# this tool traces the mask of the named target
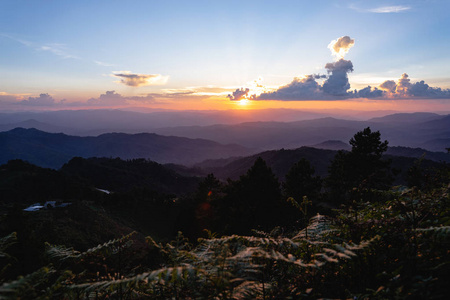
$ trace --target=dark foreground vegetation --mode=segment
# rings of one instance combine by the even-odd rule
[[[330,163],[327,177],[318,177],[309,161],[303,158],[293,164],[281,183],[263,159],[258,158],[247,172],[236,180],[220,181],[212,174],[202,178],[183,176],[156,163],[141,159],[125,161],[118,159],[94,158],[88,159],[74,158],[59,170],[43,169],[18,160],[0,166],[0,237],[0,299],[315,299],[319,298],[350,299],[446,299],[449,293],[450,271],[450,166],[444,163],[428,168],[424,159],[403,161],[403,172],[382,156],[389,143],[380,139],[380,133],[366,128],[351,138],[352,151],[338,151]],[[40,203],[43,207],[34,211],[24,211],[28,206]],[[400,178],[404,185],[392,186]]]

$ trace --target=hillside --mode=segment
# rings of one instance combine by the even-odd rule
[[[401,114],[401,118],[397,119],[397,114],[374,120],[362,121],[345,120],[330,117],[290,122],[251,122],[229,125],[193,126],[169,127],[154,129],[157,134],[183,136],[191,138],[203,138],[212,140],[222,143],[236,143],[248,147],[270,150],[283,148],[288,149],[294,149],[303,146],[315,145],[332,140],[348,141],[356,131],[370,126],[372,130],[380,131],[384,140],[388,140],[390,146],[399,146],[415,148],[419,147],[427,150],[444,152],[446,147],[450,147],[449,141],[450,135],[450,117],[431,114]]]
[[[166,136],[174,136],[195,139],[205,139],[224,144],[236,144],[260,150],[291,149],[319,144],[325,141],[335,140],[348,141],[356,131],[369,127],[382,133],[382,138],[388,140],[391,146],[418,147],[431,151],[443,151],[450,146],[450,116],[424,112],[383,115],[382,113],[356,112],[346,116],[342,112],[336,111],[311,112],[296,110],[280,110],[224,111],[187,111],[182,114],[175,111],[157,111],[148,113],[114,110],[79,110],[69,111],[0,113],[0,131],[6,131],[17,127],[34,128],[42,131],[80,136],[94,136],[114,132],[133,134],[140,133],[154,133]]]
[[[225,158],[238,155],[246,155],[255,153],[250,149],[237,145],[223,145],[216,142],[200,139],[194,139],[145,133],[132,135],[128,134],[114,133],[105,134],[95,137],[85,137],[71,136],[60,133],[48,133],[33,129],[16,128],[10,131],[0,133],[0,164],[12,159],[22,159],[43,167],[59,168],[73,157],[119,157],[123,159],[144,158],[161,163],[174,163],[188,165],[208,159]]]
[[[292,165],[303,158],[309,161],[315,169],[316,174],[324,178],[328,175],[328,168],[331,162],[334,158],[337,152],[336,150],[321,149],[310,147],[303,147],[296,149],[287,149],[266,151],[246,157],[236,158],[228,160],[209,160],[194,165],[194,167],[202,170],[204,174],[212,173],[217,177],[223,180],[229,179],[237,179],[250,168],[258,157],[264,159],[280,181],[284,181],[284,177]],[[399,171],[397,180],[397,184],[405,184],[406,177],[408,169],[413,166],[414,162],[423,156],[422,167],[426,169],[431,168],[439,167],[442,162],[449,162],[450,158],[448,154],[444,153],[437,153],[426,151],[422,149],[413,149],[402,147],[389,147],[384,158],[392,160],[392,166]]]

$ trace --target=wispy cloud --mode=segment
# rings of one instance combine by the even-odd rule
[[[132,73],[129,71],[114,71],[112,76],[122,79],[118,82],[128,86],[135,87],[155,85],[164,85],[168,80],[169,76],[164,76],[160,74],[142,74]]]
[[[360,12],[379,13],[398,13],[407,11],[411,9],[413,8],[411,6],[401,5],[383,6],[368,8],[362,8],[359,6],[354,5],[350,5],[349,8],[356,11]]]
[[[0,33],[0,36],[5,37],[9,39],[19,43],[26,46],[31,47],[32,47],[32,43],[29,41],[12,36],[8,34],[2,33]]]
[[[368,10],[369,12],[378,13],[397,13],[409,10],[412,8],[410,6],[406,6],[398,5],[396,6],[386,6],[369,9]]]
[[[64,44],[60,44],[54,43],[53,44],[49,44],[45,45],[39,47],[38,50],[47,51],[53,54],[63,58],[66,59],[78,59],[80,58],[76,56],[69,53],[66,46]]]
[[[57,43],[52,43],[40,45],[36,43],[4,33],[0,33],[0,36],[5,37],[16,42],[33,49],[40,51],[46,51],[51,53],[57,56],[61,57],[65,59],[79,59],[79,57],[70,53],[71,51],[67,48],[65,44]]]
[[[94,63],[100,66],[108,67],[112,67],[116,65],[112,64],[96,60],[94,60]]]

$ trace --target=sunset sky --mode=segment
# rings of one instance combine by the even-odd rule
[[[0,0],[0,111],[25,110],[140,107],[166,109],[231,109],[286,108],[310,109],[333,108],[347,109],[450,112],[450,0],[380,1],[170,1],[38,1]]]

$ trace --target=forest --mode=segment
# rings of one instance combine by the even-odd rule
[[[74,157],[58,170],[42,168],[21,160],[11,160],[0,167],[0,299],[446,299],[449,293],[450,269],[450,165],[445,162],[430,162],[424,157],[417,159],[385,156],[389,142],[381,140],[381,133],[368,127],[354,134],[349,142],[351,151],[334,151],[330,161],[325,161],[327,175],[318,175],[312,163],[304,157],[291,164],[282,178],[276,175],[263,158],[255,157],[250,168],[236,179],[219,180],[213,173],[193,176],[193,170],[159,164],[145,159],[93,158]]]

